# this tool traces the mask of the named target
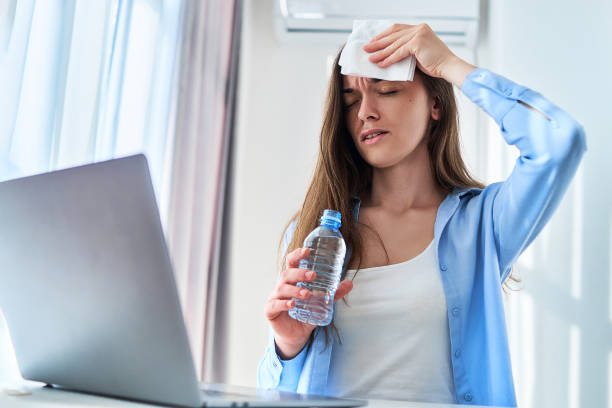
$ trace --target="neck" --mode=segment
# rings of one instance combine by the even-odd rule
[[[438,207],[447,195],[444,189],[436,182],[431,169],[429,154],[425,143],[421,143],[412,153],[399,163],[387,168],[373,168],[373,176],[371,189],[364,199],[363,207],[380,207],[394,213],[402,213],[413,208]]]

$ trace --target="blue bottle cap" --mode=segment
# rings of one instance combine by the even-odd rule
[[[327,209],[323,211],[323,215],[320,220],[321,224],[331,225],[335,228],[339,228],[341,225],[341,213],[338,211],[330,209]]]

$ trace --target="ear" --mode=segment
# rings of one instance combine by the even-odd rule
[[[439,101],[438,97],[434,97],[432,101],[431,112],[431,116],[433,120],[439,120],[440,118],[440,112]]]

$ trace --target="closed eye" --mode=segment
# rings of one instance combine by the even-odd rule
[[[394,94],[398,92],[397,90],[393,90],[391,91],[383,92],[379,92],[380,95],[390,95]],[[354,101],[353,103],[346,105],[343,106],[345,107],[343,108],[348,109],[355,105],[358,101]]]

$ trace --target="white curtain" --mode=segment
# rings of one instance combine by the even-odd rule
[[[3,0],[0,7],[0,180],[8,179],[141,152],[147,155],[164,227],[169,199],[174,135],[178,70],[180,30],[183,5],[182,0],[117,0],[101,1],[79,0]],[[0,379],[13,364],[3,319],[0,317]]]
[[[118,0],[95,2],[84,0],[18,0],[16,4],[12,28],[5,48],[0,54],[0,179],[6,179],[142,152],[148,156],[158,199],[167,200],[173,138],[168,136],[174,131],[172,122],[175,67],[177,58],[181,5],[181,0]]]
[[[171,201],[169,211],[168,240],[197,372],[201,380],[209,382],[223,382],[225,373],[225,304],[226,279],[223,250],[227,245],[227,218],[229,201],[226,197],[231,159],[231,142],[240,31],[241,2],[237,0],[194,1],[186,2],[185,19],[177,116]]]

